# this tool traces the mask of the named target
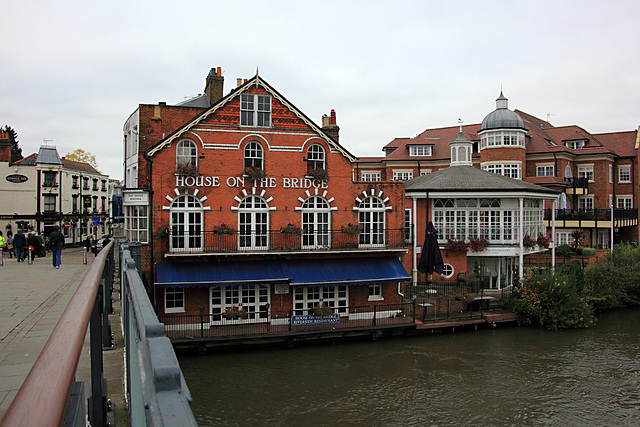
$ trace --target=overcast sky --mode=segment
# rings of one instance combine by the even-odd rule
[[[209,68],[222,66],[226,96],[238,77],[251,78],[256,72],[318,125],[322,115],[336,109],[341,144],[355,156],[382,156],[381,148],[395,137],[414,136],[427,128],[453,126],[460,117],[466,123],[478,123],[492,110],[502,87],[511,109],[519,109],[557,125],[578,125],[592,133],[633,130],[640,124],[640,24],[640,2],[634,1],[329,1],[48,1],[5,1],[1,9],[0,124],[14,127],[24,156],[36,152],[46,138],[64,155],[79,147],[95,154],[101,171],[119,180],[122,176],[122,125],[138,104],[164,101],[172,105],[202,92]]]

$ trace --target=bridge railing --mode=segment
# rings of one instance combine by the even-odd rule
[[[125,345],[126,394],[129,413],[129,426],[162,426],[166,425],[179,426],[195,426],[197,423],[190,407],[191,397],[169,338],[165,336],[164,325],[159,322],[138,271],[135,262],[127,245],[123,245],[120,259],[121,261],[122,322]]]
[[[90,338],[91,380],[88,415],[89,423],[93,426],[107,426],[107,403],[102,354],[103,350],[112,348],[112,338],[108,318],[111,308],[111,293],[114,274],[113,241],[97,255],[97,256],[70,301],[44,347],[0,423],[3,427],[8,426],[82,426],[86,424],[87,412],[84,399],[84,384],[75,380],[76,373],[88,327]]]

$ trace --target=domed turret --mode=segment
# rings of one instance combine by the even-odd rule
[[[524,121],[518,114],[508,109],[508,100],[501,91],[499,98],[496,99],[496,109],[484,118],[481,124],[480,132],[493,129],[525,129]]]

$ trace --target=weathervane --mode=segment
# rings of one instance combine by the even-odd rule
[[[462,132],[462,126],[463,120],[460,118],[458,118],[459,127],[460,131],[461,134]]]

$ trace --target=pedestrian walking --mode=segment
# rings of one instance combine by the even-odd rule
[[[13,254],[15,253],[13,234],[11,230],[8,230],[6,240],[7,246],[6,246],[8,254],[10,259],[13,258]]]
[[[39,247],[40,243],[34,231],[28,233],[27,238],[27,247],[28,251],[26,255],[27,257],[30,256],[31,264],[34,261],[38,247]]]
[[[4,237],[3,236],[2,232],[0,230],[0,251],[5,251],[6,249],[6,241]]]
[[[62,234],[59,229],[59,225],[56,225],[53,232],[49,236],[49,246],[52,252],[52,263],[54,268],[59,269],[61,262],[61,257],[62,249],[64,245],[64,238]]]
[[[24,251],[26,244],[26,238],[22,230],[23,229],[18,229],[16,234],[14,236],[14,245],[16,252],[17,263],[24,260]]]

